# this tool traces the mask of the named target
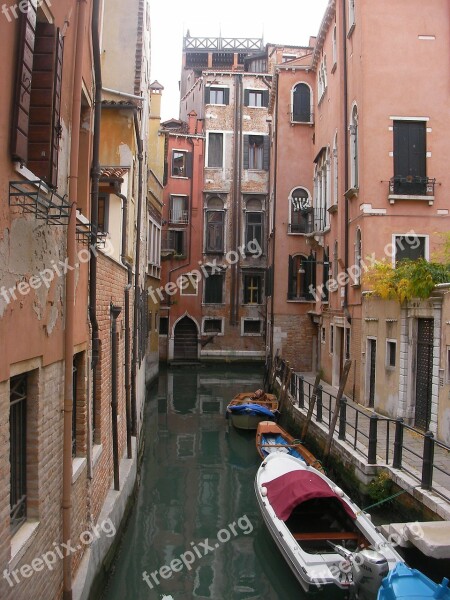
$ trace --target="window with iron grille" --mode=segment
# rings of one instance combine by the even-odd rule
[[[262,304],[263,276],[262,274],[258,273],[248,273],[243,275],[243,294],[244,304]]]
[[[25,374],[17,377],[13,377],[10,381],[10,524],[12,532],[15,532],[26,519],[27,515],[27,395],[27,375]]]
[[[412,235],[398,235],[394,236],[395,240],[395,264],[402,260],[410,260],[427,259],[427,236],[420,236],[410,234]]]
[[[203,322],[203,333],[208,334],[208,333],[223,334],[223,319],[219,318],[218,319],[210,318],[205,318]]]
[[[262,321],[258,319],[243,319],[242,330],[242,335],[261,335],[262,331]]]

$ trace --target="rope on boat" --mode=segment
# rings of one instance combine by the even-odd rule
[[[368,506],[360,510],[357,514],[357,516],[368,510],[384,503],[388,501],[405,493],[406,491],[407,490],[403,490],[401,491],[396,493],[382,500]]]

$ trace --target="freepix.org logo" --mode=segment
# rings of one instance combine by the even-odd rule
[[[30,3],[34,6],[38,8],[42,5],[45,4],[51,8],[51,0],[22,0],[19,2],[8,6],[5,2],[1,7],[1,12],[8,22],[12,22],[14,19],[18,19],[21,14],[25,14],[28,10]]]

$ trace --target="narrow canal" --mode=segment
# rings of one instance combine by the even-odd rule
[[[236,431],[225,418],[226,405],[236,393],[262,387],[262,369],[207,367],[168,370],[162,373],[158,384],[150,392],[146,408],[145,433],[145,451],[138,496],[104,593],[104,600],[154,600],[158,599],[189,600],[196,598],[220,600],[260,599],[269,600],[299,600],[306,597],[273,542],[262,521],[254,494],[253,483],[260,460],[255,448],[254,433]],[[175,558],[178,572],[161,571],[161,567],[168,566]],[[167,579],[158,575],[158,585],[150,573],[156,571],[163,572]],[[324,597],[332,600],[333,594],[328,590]],[[148,576],[148,584],[143,578],[145,572]]]

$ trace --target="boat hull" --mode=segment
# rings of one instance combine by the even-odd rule
[[[251,430],[256,430],[260,422],[267,420],[267,416],[263,416],[247,414],[237,414],[229,413],[231,421],[234,427],[238,429]]]

